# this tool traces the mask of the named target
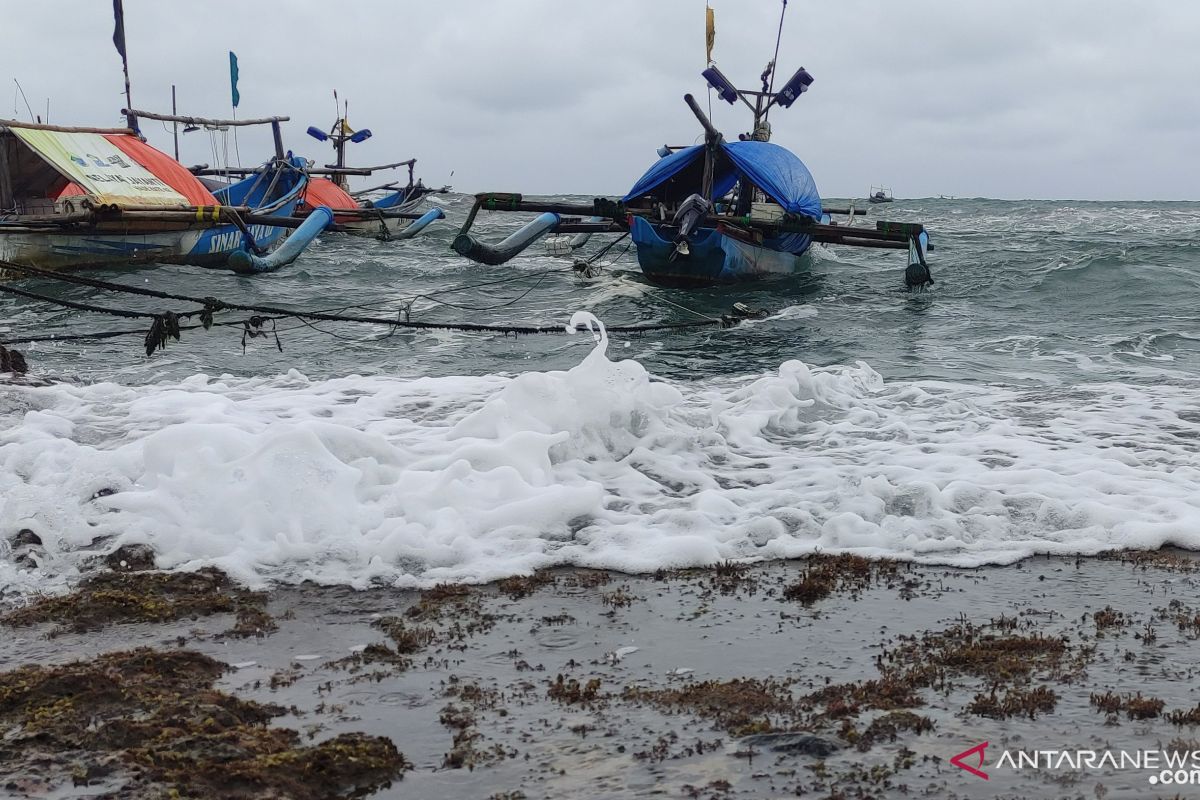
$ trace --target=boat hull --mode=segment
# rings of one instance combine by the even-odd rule
[[[808,267],[802,257],[812,242],[807,236],[788,236],[781,240],[768,240],[761,245],[744,242],[711,228],[698,229],[689,239],[689,254],[673,257],[676,246],[659,227],[635,216],[631,228],[631,235],[636,246],[639,264],[647,279],[659,285],[686,288],[731,284],[782,277],[804,271]]]
[[[182,264],[213,268],[228,268],[231,254],[250,250],[245,235],[237,225],[220,222],[215,217],[205,220],[204,206],[200,206],[195,221],[186,218],[181,222],[148,219],[107,219],[86,227],[73,228],[0,226],[0,261],[54,271],[160,264]],[[210,196],[223,206],[244,206],[254,210],[257,217],[288,220],[293,216],[305,180],[303,159],[293,158],[288,169],[275,166],[217,190]],[[248,228],[258,248],[265,253],[287,239],[288,228],[257,224]]]
[[[0,261],[54,271],[159,264],[185,264],[203,267],[224,268],[232,252],[245,249],[243,234],[234,225],[219,225],[214,227],[168,231],[136,232],[73,231],[67,232],[0,232]],[[260,247],[272,248],[286,237],[287,229],[255,225],[249,227]]]
[[[341,226],[342,232],[355,236],[373,238],[386,241],[396,237],[413,223],[412,219],[392,217],[360,218],[350,218],[340,219],[334,218]],[[405,189],[388,194],[377,200],[362,204],[365,210],[378,209],[382,211],[414,213],[424,204],[426,193],[417,193],[410,197]]]
[[[410,225],[412,220],[405,218],[384,218],[343,220],[339,222],[341,232],[354,236],[381,239],[386,240],[394,237]]]

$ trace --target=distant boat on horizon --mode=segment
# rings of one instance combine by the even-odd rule
[[[880,186],[872,186],[868,195],[868,201],[873,204],[890,203],[894,201],[890,189]]]

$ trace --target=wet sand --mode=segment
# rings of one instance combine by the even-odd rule
[[[1165,552],[1084,559],[1035,558],[1011,566],[964,570],[834,557],[636,576],[583,570],[555,570],[483,586],[443,586],[423,592],[299,586],[261,594],[243,591],[218,574],[164,580],[128,561],[69,599],[43,601],[9,612],[0,642],[0,792],[13,797],[266,796],[369,796],[378,798],[733,797],[1200,797],[1200,786],[1151,786],[1145,770],[992,770],[998,751],[1105,748],[1199,750],[1200,564],[1187,554]],[[989,741],[987,782],[948,763],[950,756]],[[96,693],[95,682],[121,684],[131,701]],[[184,774],[204,775],[202,784],[190,785]],[[95,709],[63,706],[72,697]],[[139,720],[166,730],[137,730]]]

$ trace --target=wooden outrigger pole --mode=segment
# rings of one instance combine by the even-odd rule
[[[291,117],[283,116],[275,116],[263,118],[238,120],[215,119],[173,114],[164,114],[123,108],[122,113],[130,119],[135,121],[139,118],[213,128],[240,127],[262,125],[271,125],[275,150],[275,158],[282,160],[285,156],[280,123],[289,121]]]

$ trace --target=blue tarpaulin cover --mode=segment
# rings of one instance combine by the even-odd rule
[[[647,170],[623,199],[627,202],[646,194],[703,157],[703,145],[697,145],[682,149],[660,159]]]
[[[786,148],[768,142],[738,141],[721,143],[721,153],[714,170],[714,200],[724,196],[743,175],[782,206],[787,212],[819,219],[822,213],[820,197],[812,175],[802,161]],[[653,192],[690,167],[696,168],[703,164],[704,145],[697,145],[676,152],[658,161],[640,178],[623,200],[629,202]],[[698,180],[686,188],[688,194],[698,191],[700,187]]]

